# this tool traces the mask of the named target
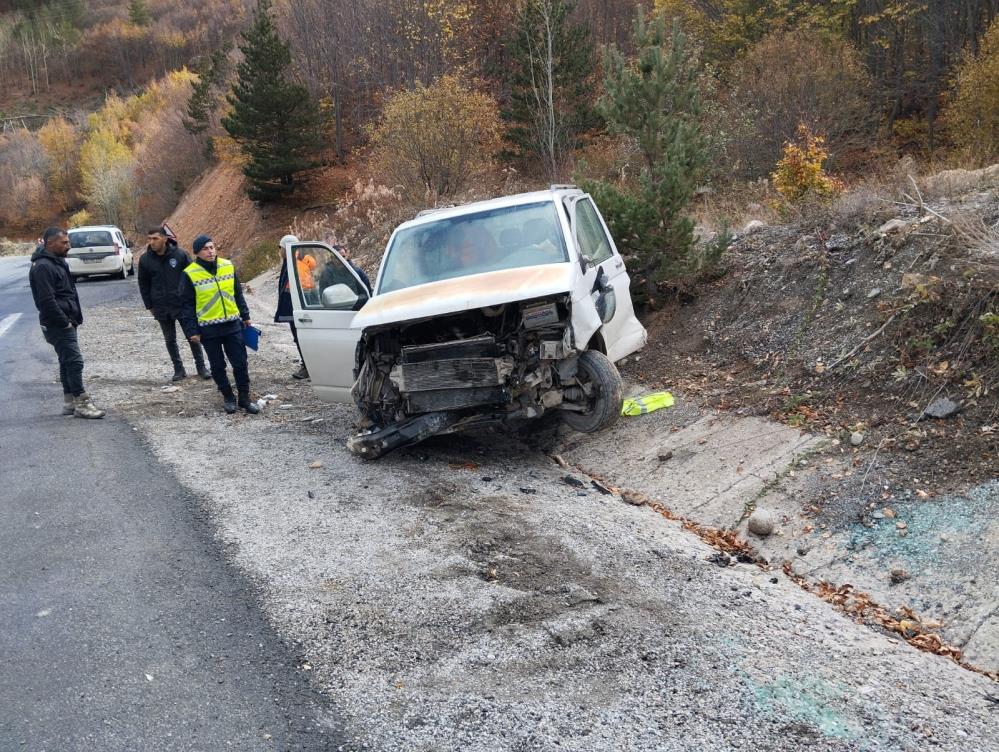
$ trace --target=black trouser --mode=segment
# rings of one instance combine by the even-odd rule
[[[83,377],[84,360],[79,346],[76,327],[74,326],[64,329],[60,329],[49,327],[43,327],[43,336],[48,343],[53,346],[58,357],[60,378],[64,393],[75,397],[85,393]]]
[[[170,357],[172,363],[176,369],[182,369],[183,366],[177,341],[176,328],[179,322],[176,318],[172,316],[166,319],[157,319],[162,331],[167,351]],[[201,345],[197,343],[193,343],[189,342],[192,354],[197,368],[201,368],[204,364],[204,357]]]
[[[248,359],[242,331],[240,330],[228,335],[203,339],[202,343],[207,354],[212,376],[220,391],[225,396],[230,397],[234,394],[226,372],[226,357],[232,367],[237,388],[241,394],[248,394],[249,388]]]
[[[297,329],[293,320],[288,322],[292,335],[300,356],[303,366],[305,362],[304,359],[299,342],[297,333]]]

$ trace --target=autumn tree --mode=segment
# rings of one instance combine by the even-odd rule
[[[592,128],[596,120],[591,104],[590,83],[594,68],[594,53],[587,29],[571,20],[574,7],[572,0],[528,0],[521,8],[509,47],[511,62],[507,75],[510,91],[509,103],[501,115],[509,125],[506,136],[521,160],[538,160],[551,180],[556,181],[571,160],[583,133]]]
[[[294,190],[296,186],[295,175],[307,167],[317,143],[318,112],[306,89],[288,80],[287,73],[291,58],[289,46],[279,36],[271,20],[269,0],[259,0],[252,25],[242,34],[243,42],[239,47],[245,59],[237,66],[237,81],[227,98],[233,110],[222,121],[223,127],[240,145],[249,160],[242,172],[250,179],[249,196],[255,200],[264,201],[273,200]]]
[[[500,122],[495,102],[489,97],[465,87],[453,76],[443,76],[428,87],[418,84],[414,89],[399,92],[387,100],[381,120],[370,132],[374,151],[373,159],[377,172],[392,185],[399,185],[413,200],[428,195],[430,201],[451,197],[465,188],[471,177],[479,170],[488,165],[499,146]]]
[[[945,117],[951,138],[955,145],[966,150],[981,160],[994,161],[999,155],[999,18],[990,25],[976,54],[967,53],[957,70],[953,97],[945,113]]]
[[[812,131],[823,134],[834,157],[852,148],[865,148],[873,139],[877,124],[872,97],[874,86],[855,49],[847,41],[810,27],[773,32],[750,47],[728,73],[728,86],[724,96],[724,114],[711,130],[726,131],[729,169],[741,177],[758,178],[767,174],[781,155],[784,144],[795,139],[797,126],[804,122]]]
[[[80,161],[81,183],[81,194],[94,215],[103,222],[123,227],[131,226],[134,215],[134,199],[135,189],[133,156],[130,148],[116,136],[112,128],[102,124],[93,114],[91,120],[92,127],[81,149]]]
[[[55,118],[48,121],[37,133],[37,138],[47,157],[46,181],[50,189],[56,197],[60,208],[64,210],[75,204],[76,192],[79,181],[79,167],[81,140],[81,134],[75,126],[64,118]]]
[[[633,32],[634,57],[629,59],[612,46],[605,55],[605,93],[598,105],[612,132],[632,140],[641,160],[638,177],[632,184],[618,185],[600,182],[585,185],[600,207],[621,250],[635,259],[636,293],[641,302],[655,304],[659,281],[676,278],[685,273],[693,243],[693,221],[683,213],[693,195],[706,160],[705,140],[700,129],[701,100],[698,85],[698,62],[678,24],[669,33],[661,15],[648,22],[639,14]]]

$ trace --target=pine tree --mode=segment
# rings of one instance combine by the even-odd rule
[[[635,186],[619,186],[601,182],[584,185],[600,206],[620,249],[638,260],[636,271],[640,287],[635,291],[642,302],[655,303],[658,282],[679,277],[688,270],[693,242],[693,221],[683,213],[695,190],[707,159],[706,143],[699,126],[701,107],[696,56],[689,52],[686,39],[677,24],[670,35],[661,16],[649,24],[639,16],[632,36],[636,59],[628,60],[614,48],[607,50],[605,92],[598,105],[611,131],[634,140],[643,161]]]
[[[129,20],[136,26],[149,26],[152,22],[151,15],[144,0],[130,0],[128,7]]]
[[[595,126],[598,121],[590,102],[590,82],[594,69],[594,52],[587,28],[570,20],[575,4],[574,0],[528,0],[520,10],[508,48],[512,64],[508,70],[507,78],[511,93],[508,107],[501,114],[509,126],[506,137],[513,148],[512,153],[521,160],[540,160],[550,179],[557,180],[578,146],[581,135]]]
[[[304,87],[287,81],[285,73],[291,62],[290,46],[279,37],[269,15],[270,0],[259,0],[253,23],[242,35],[243,39],[240,49],[245,59],[237,66],[237,81],[227,99],[233,111],[222,120],[223,127],[239,144],[249,160],[243,171],[250,180],[249,196],[255,200],[268,201],[291,192],[296,186],[295,175],[310,165],[309,157],[318,143],[318,110]]]
[[[183,120],[183,124],[186,130],[195,135],[199,135],[209,128],[212,123],[214,113],[217,108],[219,97],[217,91],[224,81],[228,66],[228,48],[212,51],[204,70],[199,75],[198,79],[192,86],[192,93],[188,103],[187,115]]]

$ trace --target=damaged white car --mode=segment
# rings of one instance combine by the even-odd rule
[[[316,393],[327,401],[355,403],[361,412],[357,433],[347,443],[352,452],[371,459],[433,435],[542,415],[555,409],[575,431],[593,432],[609,425],[621,414],[622,383],[614,362],[642,348],[648,335],[634,313],[625,265],[591,197],[574,187],[555,186],[549,190],[426,212],[399,226],[391,236],[371,295],[350,265],[329,245],[283,238],[300,345]]]

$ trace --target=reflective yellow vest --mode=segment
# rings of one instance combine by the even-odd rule
[[[183,270],[190,279],[194,287],[196,297],[195,304],[199,325],[209,325],[238,320],[241,318],[235,295],[235,276],[234,265],[226,259],[217,258],[217,270],[214,276],[195,261]]]

